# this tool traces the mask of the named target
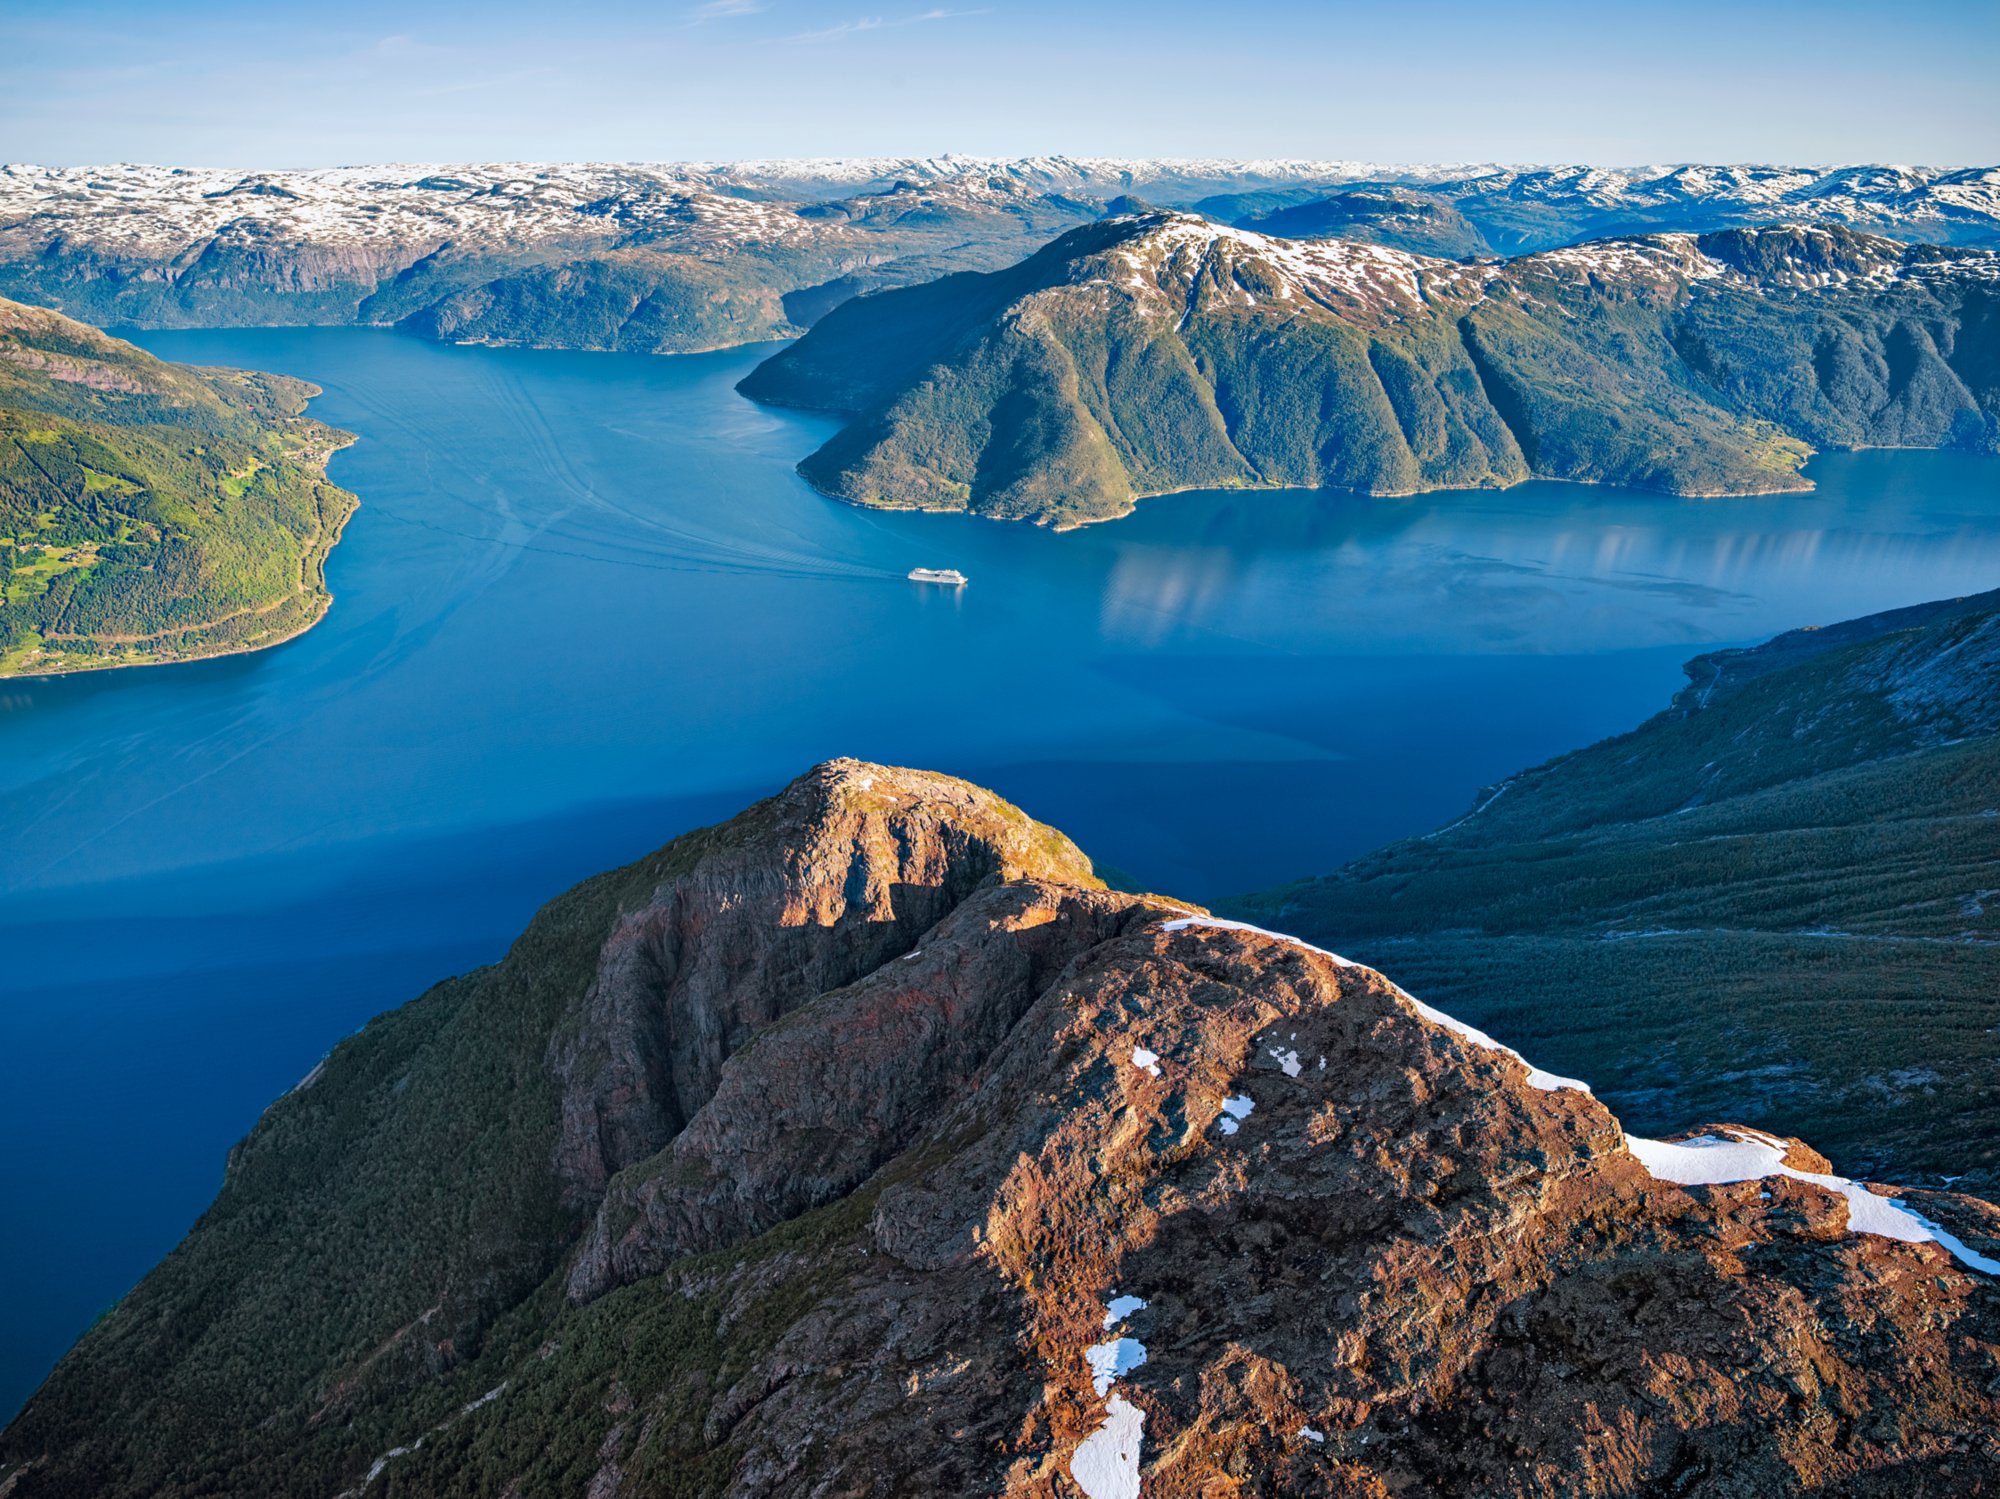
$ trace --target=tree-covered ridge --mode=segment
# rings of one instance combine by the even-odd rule
[[[1332,873],[1235,902],[1251,920],[1287,926],[1363,961],[1392,967],[1413,990],[1477,1024],[1517,1037],[1548,1067],[1588,1077],[1636,1129],[1684,1118],[1760,1117],[1775,1131],[1808,1131],[1856,1169],[1913,1180],[1964,1179],[1975,1191],[2000,1181],[2000,1096],[1993,1087],[2000,1014],[2000,592],[1785,634],[1756,649],[1717,652],[1689,662],[1690,683],[1669,709],[1632,732],[1574,752],[1482,792],[1472,813],[1433,834],[1393,844]]]
[[[1624,484],[1693,496],[1809,488],[1798,469],[1813,448],[1892,444],[1994,451],[2000,442],[2000,255],[1887,241],[1828,226],[1798,226],[1613,240],[1502,261],[1456,262],[1343,240],[1281,240],[1186,215],[1147,213],[1076,229],[1012,269],[867,297],[833,310],[805,339],[758,367],[741,387],[759,400],[848,413],[853,421],[800,467],[824,491],[862,504],[975,512],[1063,526],[1119,516],[1143,495],[1190,487],[1329,486],[1380,494],[1511,484],[1532,477]]]
[[[174,365],[59,314],[0,300],[0,675],[38,674],[186,659],[274,645],[316,623],[330,603],[322,568],[356,499],[324,479],[324,461],[348,436],[300,415],[316,387],[285,376]]]

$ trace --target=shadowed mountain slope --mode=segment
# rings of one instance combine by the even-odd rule
[[[1962,1180],[1991,1193],[2000,1182],[2000,596],[2000,592],[1785,634],[1763,646],[1697,657],[1672,708],[1630,733],[1558,759],[1481,793],[1475,812],[1434,834],[1392,845],[1335,873],[1236,902],[1245,912],[1362,954],[1474,1021],[1529,1039],[1548,1064],[1584,1074],[1636,1129],[1663,1128],[1684,1117],[1738,1117],[1811,1138],[1850,1168],[1913,1180]]]

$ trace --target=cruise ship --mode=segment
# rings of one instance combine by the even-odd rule
[[[942,584],[952,586],[965,586],[969,581],[966,575],[955,569],[946,569],[919,567],[911,570],[907,576],[910,581]]]

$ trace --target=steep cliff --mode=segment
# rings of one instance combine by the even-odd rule
[[[0,1440],[0,1494],[39,1495],[1076,1494],[1507,1492],[1749,1494],[1799,1488],[1941,1496],[2000,1482],[1993,1369],[2000,1356],[2000,1210],[1949,1192],[1875,1195],[1796,1142],[1720,1125],[1677,1143],[1630,1139],[1599,1101],[1334,954],[1161,899],[1106,891],[1069,841],[988,794],[940,775],[833,761],[763,804],[552,902],[501,964],[444,985],[343,1042],[235,1150],[221,1195],[181,1247],[88,1334]]]

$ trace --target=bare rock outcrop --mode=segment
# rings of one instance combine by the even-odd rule
[[[1305,1494],[1972,1493],[2000,1481],[2000,1283],[1943,1245],[1854,1231],[1841,1193],[1790,1174],[1695,1188],[1656,1178],[1629,1147],[1617,1120],[1585,1090],[1536,1086],[1518,1058],[1430,1020],[1382,976],[1266,934],[1154,919],[1080,957],[1017,1026],[984,1076],[910,1151],[916,1165],[880,1191],[863,1263],[771,1352],[786,1371],[730,1433],[742,1453],[732,1494],[899,1493],[874,1471],[943,1462],[957,1493],[1121,1493],[1072,1485],[1081,1453],[1126,1410],[1144,1415],[1129,1478],[1148,1495]],[[1965,1238],[1995,1250],[2000,1210],[1949,1197]],[[1140,1358],[1106,1386],[1093,1354],[1122,1338]],[[1786,1167],[1823,1174],[1827,1164],[1799,1142],[1779,1141]]]
[[[1038,876],[1094,887],[1089,861],[1063,835],[1034,822],[997,796],[948,777],[833,760],[802,777],[766,807],[767,826],[748,844],[717,852],[621,918],[602,946],[595,979],[550,1040],[549,1061],[562,1089],[562,1129],[555,1160],[570,1200],[594,1203],[613,1173],[662,1149],[714,1093],[726,1058],[755,1031],[816,997],[854,981],[909,951],[921,936],[988,880]]]
[[[929,931],[922,943],[850,985],[820,996],[764,1029],[722,1064],[713,1093],[664,1152],[615,1176],[568,1282],[571,1296],[580,1301],[659,1270],[676,1258],[746,1238],[852,1190],[903,1148],[975,1079],[1020,1017],[1071,959],[1151,914],[1142,901],[1107,891],[1018,879],[984,886]]]

